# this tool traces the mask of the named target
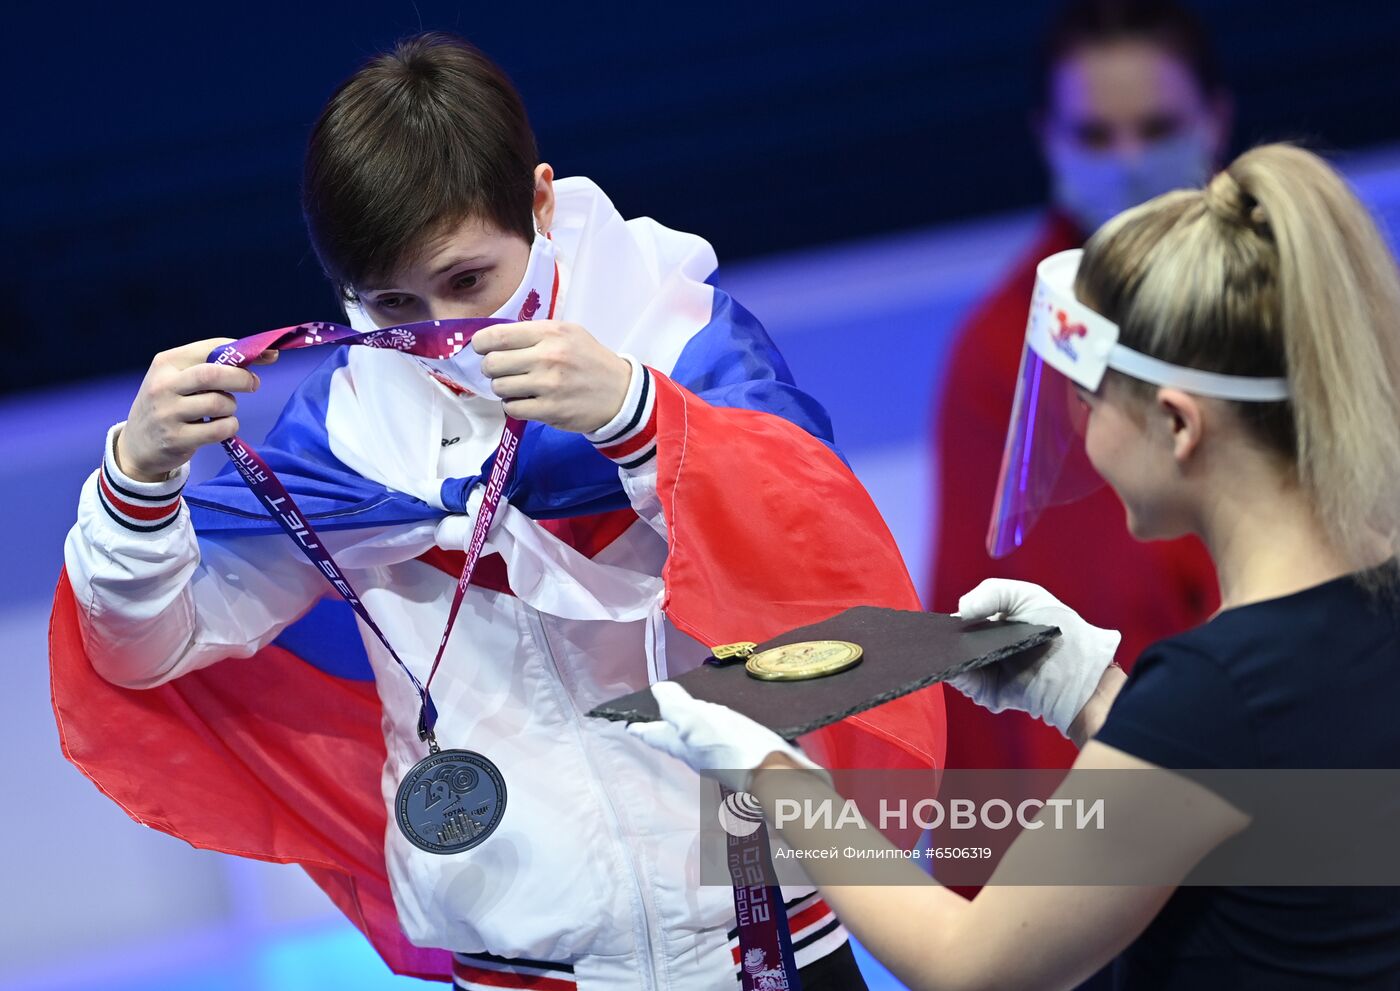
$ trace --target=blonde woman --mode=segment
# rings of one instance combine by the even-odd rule
[[[1118,637],[1090,627],[1041,588],[991,581],[963,598],[962,613],[1057,622],[1069,636],[1029,670],[994,670],[957,686],[990,708],[1028,711],[1085,743],[1061,794],[1084,787],[1090,769],[1157,769],[1152,796],[1116,813],[1173,840],[1151,851],[1081,832],[1074,854],[1099,863],[1156,853],[1162,884],[1068,887],[988,885],[970,903],[938,885],[827,888],[824,896],[862,941],[912,988],[1069,988],[1114,958],[1118,986],[1134,988],[1400,988],[1400,888],[1177,887],[1206,855],[1255,823],[1251,810],[1179,770],[1204,768],[1400,768],[1400,620],[1395,569],[1400,463],[1400,288],[1394,263],[1370,218],[1337,174],[1315,155],[1275,144],[1242,155],[1203,190],[1171,192],[1113,218],[1078,252],[1046,260],[1027,346],[1020,393],[992,538],[1012,542],[1032,524],[1049,491],[1035,484],[1064,473],[1031,444],[1057,435],[1044,397],[1074,395],[1088,408],[1083,443],[1090,463],[1122,499],[1133,535],[1146,541],[1195,533],[1206,543],[1218,571],[1222,608],[1208,623],[1148,648],[1127,678],[1111,664]],[[771,804],[779,775],[716,769],[793,767],[806,761],[779,738],[728,710],[694,700],[675,684],[655,686],[665,721],[632,727],[641,737]],[[996,871],[1003,878],[1067,852],[1063,842],[1041,829],[1020,835]],[[780,833],[795,848],[816,840],[791,826]]]

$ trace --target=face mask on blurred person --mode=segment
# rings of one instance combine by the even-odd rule
[[[1120,212],[1163,193],[1180,188],[1199,187],[1208,176],[1211,164],[1209,144],[1203,128],[1194,128],[1156,141],[1145,146],[1138,155],[1130,155],[1114,150],[1088,150],[1068,140],[1054,140],[1049,145],[1048,152],[1053,178],[1053,196],[1055,204],[1072,218],[1086,235]]]

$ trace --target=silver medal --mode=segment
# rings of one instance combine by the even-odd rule
[[[480,753],[464,750],[441,750],[432,753],[413,767],[400,783],[395,804],[396,820],[401,831],[418,848],[437,854],[453,854],[469,850],[486,840],[498,826],[506,808],[507,794],[503,777],[494,763]]]

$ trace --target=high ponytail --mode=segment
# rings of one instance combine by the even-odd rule
[[[1120,326],[1123,344],[1170,362],[1227,374],[1289,377],[1292,400],[1275,404],[1233,404],[1258,438],[1287,459],[1336,546],[1359,566],[1373,562],[1379,544],[1396,553],[1400,540],[1400,274],[1374,222],[1342,178],[1318,156],[1296,147],[1276,144],[1249,150],[1201,190],[1170,193],[1113,218],[1088,243],[1075,288],[1080,298]]]

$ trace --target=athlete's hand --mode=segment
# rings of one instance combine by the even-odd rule
[[[116,442],[116,456],[119,469],[135,481],[147,482],[160,481],[189,461],[199,447],[231,438],[238,431],[234,393],[251,393],[260,386],[257,374],[247,369],[211,364],[206,360],[211,351],[234,340],[226,337],[196,342],[158,354],[151,363]],[[276,360],[277,352],[264,353],[254,364],[266,364]]]
[[[505,413],[519,419],[539,421],[566,431],[585,433],[596,431],[615,417],[623,405],[631,379],[631,364],[601,344],[580,325],[550,319],[491,326],[477,332],[470,344],[482,356],[481,370],[492,382],[493,392],[504,401]]]

